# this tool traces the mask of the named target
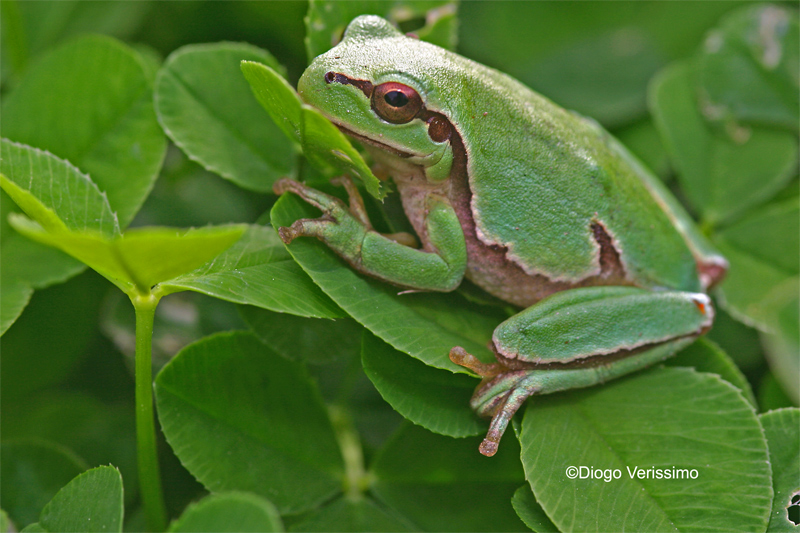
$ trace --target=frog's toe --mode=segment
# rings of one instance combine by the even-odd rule
[[[480,453],[486,456],[493,456],[497,451],[501,439],[511,420],[515,414],[524,403],[526,399],[537,392],[536,386],[526,386],[523,382],[514,387],[505,397],[500,399],[491,421],[489,430],[485,438],[482,442],[479,448]]]
[[[322,238],[325,236],[327,227],[335,223],[327,217],[323,217],[318,219],[300,219],[296,221],[289,227],[279,227],[278,232],[279,236],[285,244],[290,244],[296,237],[306,236]]]
[[[462,347],[456,345],[449,353],[449,357],[452,362],[470,370],[482,378],[492,378],[509,369],[498,363],[487,364],[482,362],[473,355],[469,353]]]

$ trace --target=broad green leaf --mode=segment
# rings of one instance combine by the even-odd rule
[[[762,339],[770,368],[786,393],[795,405],[800,404],[800,277],[794,277],[779,286],[770,293],[766,305],[771,311],[769,318],[770,332],[762,333]]]
[[[456,439],[433,434],[417,426],[406,424],[380,452],[371,469],[376,479],[372,489],[377,497],[412,523],[417,530],[434,531],[523,531],[524,527],[512,508],[510,499],[523,480],[523,475],[518,458],[519,449],[512,435],[508,435],[496,456],[490,459],[478,454],[480,438]]]
[[[284,70],[267,51],[242,43],[222,43],[183,46],[171,54],[158,74],[155,86],[155,103],[159,119],[167,134],[189,157],[214,172],[244,188],[262,192],[271,191],[272,185],[278,178],[294,174],[296,157],[291,144],[258,105],[240,71],[240,62],[244,60],[258,61],[280,71]]]
[[[295,259],[328,296],[353,318],[393,347],[418,359],[428,365],[456,372],[468,373],[465,369],[449,361],[449,351],[455,346],[461,346],[474,355],[487,361],[494,360],[486,346],[493,330],[503,319],[502,314],[491,308],[475,308],[465,305],[465,300],[457,294],[442,295],[426,294],[400,294],[397,288],[360,275],[345,264],[327,247],[314,239],[300,239],[293,241],[287,248]],[[288,226],[297,219],[315,216],[312,208],[288,193],[276,203],[271,212],[273,227]]]
[[[266,65],[252,61],[243,60],[240,66],[241,70],[257,100],[288,139],[297,144],[301,144],[301,112],[302,102],[294,89],[280,73]]]
[[[34,288],[28,283],[19,279],[10,279],[6,276],[0,277],[0,292],[3,296],[0,302],[0,335],[4,334],[11,325],[15,322],[29,302]],[[3,254],[8,253],[3,249]]]
[[[714,239],[715,243],[730,262],[730,269],[720,288],[725,307],[737,318],[767,331],[770,327],[771,316],[774,312],[771,303],[774,299],[774,294],[785,294],[785,289],[779,288],[800,272],[800,229],[796,228],[800,210],[796,197],[781,202],[770,204],[752,213],[746,218],[718,233]]]
[[[659,178],[666,180],[669,176],[670,168],[668,155],[652,120],[648,119],[637,123],[624,129],[615,131],[615,136]]]
[[[7,331],[0,341],[2,355],[0,367],[0,401],[3,407],[0,425],[14,418],[6,409],[14,410],[14,405],[20,402],[31,404],[45,389],[54,387],[63,382],[72,375],[81,375],[77,371],[90,355],[95,344],[97,332],[96,328],[103,298],[111,286],[108,282],[93,272],[87,272],[64,284],[54,286],[34,294],[28,307],[17,322]],[[5,295],[0,293],[0,299],[5,299]]]
[[[68,229],[74,231],[90,230],[109,237],[119,234],[119,224],[104,192],[85,174],[68,162],[42,150],[3,139],[0,142],[0,186],[25,213],[49,231]]]
[[[8,193],[3,193],[3,207],[0,211],[4,227],[0,240],[0,280],[3,296],[0,300],[0,333],[4,332],[17,319],[29,300],[33,290],[65,281],[85,268],[82,264],[58,250],[33,242],[7,227],[7,216],[14,210],[9,197],[31,216],[42,216],[44,222],[58,227],[62,225],[49,214],[52,209],[68,227],[81,230],[91,228],[113,236],[119,232],[116,216],[111,210],[105,196],[89,178],[69,163],[41,150],[2,139],[0,143],[0,186]],[[41,209],[42,203],[50,209]]]
[[[797,96],[800,89],[800,53],[797,9],[789,6],[762,4],[744,7],[726,16],[717,27],[709,33],[699,55],[699,81],[705,98],[704,113],[709,120],[732,120],[780,126],[797,130],[800,117],[800,107]]]
[[[169,533],[240,532],[281,532],[283,528],[280,516],[275,508],[269,501],[250,493],[229,492],[225,493],[216,493],[206,497],[202,500],[189,506],[179,518],[172,522],[168,530]]]
[[[305,532],[328,532],[332,531],[345,532],[398,532],[415,531],[411,527],[383,509],[370,498],[364,497],[357,499],[344,496],[321,508],[313,511],[302,517],[300,521],[290,527],[288,531]]]
[[[4,510],[0,509],[0,531],[7,533],[12,533],[18,530],[14,526],[7,514]]]
[[[650,84],[649,105],[682,187],[692,204],[701,214],[704,221],[716,226],[767,200],[783,187],[796,171],[798,148],[796,136],[789,132],[756,127],[738,130],[732,134],[715,131],[703,118],[698,109],[692,77],[694,66],[688,63],[677,63],[661,71]]]
[[[558,533],[558,528],[552,523],[536,500],[529,485],[526,484],[518,489],[514,494],[512,498],[512,505],[515,511],[523,522],[533,531],[537,533]]]
[[[294,513],[313,508],[338,493],[342,485],[342,460],[332,427],[319,394],[302,365],[280,357],[249,333],[231,333],[212,336],[187,346],[156,377],[156,395],[159,418],[164,433],[173,450],[186,468],[210,491],[243,490],[271,499],[281,513]]]
[[[60,249],[80,260],[113,282],[125,292],[130,294],[135,286],[140,293],[146,293],[157,284],[199,267],[232,245],[244,233],[246,226],[236,225],[183,229],[151,227],[133,229],[118,237],[110,238],[92,231],[75,232],[64,229],[47,232],[40,225],[22,216],[12,216],[11,221],[15,229],[27,237]]]
[[[118,216],[122,227],[127,226],[148,195],[162,163],[166,146],[165,138],[156,120],[152,102],[152,90],[143,61],[135,51],[114,39],[103,36],[84,36],[69,41],[48,54],[29,69],[22,81],[2,103],[2,136],[18,142],[44,149],[70,162],[91,176],[93,181],[107,194],[109,203]],[[63,190],[56,189],[54,194],[61,194]]]
[[[122,532],[123,512],[123,488],[121,476],[117,469],[111,466],[101,466],[82,473],[62,488],[44,508],[40,515],[39,524],[45,531],[56,532]]]
[[[409,420],[435,433],[452,437],[474,436],[485,432],[488,428],[487,422],[479,419],[469,407],[469,401],[479,381],[475,379],[428,366],[404,353],[399,352],[373,335],[365,332],[361,354],[364,370],[384,399],[399,413]]]
[[[800,410],[796,408],[785,408],[762,414],[758,417],[763,427],[769,448],[770,463],[772,467],[774,496],[770,518],[768,532],[794,532],[798,531],[798,525],[790,520],[787,511],[793,503],[796,507],[797,503],[794,499],[800,492],[800,478],[798,474],[800,470]]]
[[[8,22],[6,8],[14,6],[18,12],[20,27],[15,35],[3,41],[2,59],[5,76],[8,47],[14,56],[21,55],[14,63],[13,73],[15,78],[23,73],[30,61],[55,44],[77,35],[92,32],[124,38],[131,36],[147,13],[147,5],[139,2],[84,2],[80,0],[58,0],[45,2],[8,2],[9,6],[3,5],[3,27],[5,35]]]
[[[135,422],[133,404],[104,402],[84,392],[72,392],[54,391],[50,389],[12,401],[6,401],[0,428],[5,439],[39,439],[58,443],[67,447],[90,464],[114,464],[123,475],[127,503],[132,503],[138,494],[138,474],[136,468],[136,445]]]
[[[764,362],[764,355],[759,335],[759,331],[737,320],[729,314],[721,304],[717,301],[716,313],[711,331],[707,334],[707,338],[718,344],[735,363],[742,372],[746,374],[761,367]]]
[[[529,402],[523,419],[520,439],[526,476],[540,505],[561,531],[763,531],[767,524],[772,492],[766,443],[754,411],[739,390],[713,374],[703,374],[687,368],[657,368],[589,389],[536,398]],[[599,479],[581,476],[599,469]]]
[[[275,311],[320,318],[335,318],[343,316],[343,312],[315,285],[290,256],[274,230],[270,227],[251,225],[235,244],[207,263],[162,284],[162,289],[166,292],[190,290],[202,293],[236,303],[251,305]]]
[[[367,191],[375,198],[382,199],[387,193],[386,186],[376,178],[357,150],[353,147],[348,139],[333,123],[312,107],[304,104],[301,111],[302,120],[301,125],[302,144],[304,153],[311,163],[320,169],[331,168],[350,173],[361,180]]]
[[[319,55],[325,52],[340,41],[347,26],[357,16],[366,14],[382,16],[405,32],[412,32],[421,39],[454,51],[458,39],[457,28],[458,20],[456,14],[458,3],[453,0],[399,0],[391,1],[369,0],[342,2],[319,0],[311,0],[305,21],[306,27],[306,48],[309,62]]]
[[[736,365],[722,349],[714,342],[705,338],[701,338],[682,350],[675,356],[665,361],[666,366],[679,367],[693,367],[696,371],[716,374],[739,389],[752,406],[756,409],[757,405],[750,384]]]
[[[313,364],[325,364],[352,360],[360,355],[362,327],[350,318],[339,319],[334,321],[299,317],[288,314],[271,312],[251,306],[242,306],[240,310],[241,316],[256,335],[273,350],[289,360],[304,361]]]
[[[758,386],[757,395],[759,410],[762,413],[772,410],[787,407],[793,407],[794,403],[784,391],[772,372],[767,372],[762,378]]]
[[[776,267],[791,275],[800,274],[800,230],[794,222],[800,219],[800,200],[795,197],[778,203],[772,203],[757,211],[749,213],[748,217],[727,228],[719,233],[720,237],[737,249]]]
[[[385,189],[358,152],[341,131],[312,107],[303,104],[295,92],[277,72],[265,65],[250,61],[243,61],[241,65],[242,71],[258,100],[275,122],[290,139],[300,143],[305,156],[313,165],[326,174],[341,172],[350,173],[362,180],[369,194],[379,199],[386,195]]]
[[[0,504],[19,528],[37,520],[42,509],[58,491],[74,477],[87,468],[86,464],[70,450],[56,444],[40,441],[8,441],[0,444]]]
[[[462,54],[507,73],[568,109],[572,109],[598,120],[607,127],[621,126],[646,117],[645,90],[651,77],[669,61],[684,57],[693,51],[708,28],[724,13],[740,5],[736,2],[616,2],[612,4],[588,2],[463,2],[460,6],[459,50]]]

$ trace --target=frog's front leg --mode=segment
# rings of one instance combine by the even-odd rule
[[[479,448],[482,454],[489,456],[494,455],[501,437],[514,414],[529,396],[594,385],[638,370],[668,357],[710,328],[714,313],[709,298],[704,294],[675,291],[656,292],[632,287],[595,287],[569,290],[554,294],[502,323],[494,332],[492,342],[498,363],[490,365],[482,363],[458,346],[449,352],[452,361],[471,370],[484,378],[472,397],[471,406],[479,415],[492,417],[489,432]]]
[[[408,239],[391,238],[374,231],[370,225],[355,187],[347,187],[350,198],[350,208],[337,198],[308,187],[296,181],[285,179],[275,183],[274,190],[277,194],[292,192],[323,212],[321,218],[296,220],[290,227],[279,228],[279,234],[284,242],[288,244],[296,237],[311,236],[320,239],[355,268],[362,272],[403,287],[421,290],[450,291],[457,287],[463,278],[466,267],[466,245],[459,221],[447,198],[431,193],[426,196],[424,225],[429,245],[426,249],[417,249],[407,246]]]

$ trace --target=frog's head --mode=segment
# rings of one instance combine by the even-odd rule
[[[451,63],[451,53],[433,45],[403,35],[384,19],[376,16],[360,16],[350,23],[341,42],[335,47],[315,59],[300,79],[297,90],[304,101],[317,109],[345,132],[361,141],[383,160],[407,161],[423,167],[429,179],[437,180],[447,178],[452,164],[451,139],[456,133],[441,104],[440,84],[435,83]]]

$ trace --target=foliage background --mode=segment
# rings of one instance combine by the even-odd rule
[[[476,382],[461,375],[443,378],[384,343],[353,320],[322,321],[246,307],[191,291],[164,298],[157,314],[154,345],[157,369],[189,343],[218,332],[251,330],[271,348],[265,349],[251,334],[226,334],[192,347],[185,355],[199,358],[216,343],[235,342],[234,365],[223,372],[229,403],[208,406],[242,414],[223,446],[239,452],[241,461],[260,462],[258,448],[240,444],[261,416],[291,434],[296,420],[318,420],[320,435],[284,439],[273,446],[313,442],[302,461],[319,461],[321,467],[280,486],[286,491],[266,496],[279,508],[285,527],[299,530],[376,529],[487,530],[524,528],[508,503],[514,493],[515,507],[528,527],[551,528],[531,494],[516,491],[528,479],[540,499],[532,469],[521,471],[512,434],[504,439],[505,454],[491,463],[478,462],[476,442],[437,436],[407,422],[389,404],[421,425],[420,416],[408,413],[442,401],[434,391],[451,391],[462,402]],[[636,152],[677,194],[732,260],[744,255],[746,278],[732,276],[730,281],[759,294],[750,298],[727,286],[730,313],[722,311],[709,337],[734,361],[747,380],[738,384],[746,398],[751,387],[759,412],[797,404],[797,295],[798,253],[796,123],[722,117],[710,131],[721,136],[738,126],[767,128],[789,137],[794,149],[766,147],[765,160],[785,162],[770,175],[743,172],[741,183],[692,186],[691,173],[699,163],[686,159],[673,123],[680,102],[662,103],[680,92],[676,61],[697,61],[709,30],[719,26],[722,16],[749,5],[739,2],[464,2],[458,6],[457,51],[508,73],[562,105],[595,118]],[[134,314],[114,286],[91,270],[43,283],[2,339],[0,432],[3,438],[0,505],[19,527],[41,519],[39,512],[61,486],[88,467],[112,464],[120,469],[125,486],[126,529],[144,527],[137,493],[132,368]],[[166,58],[183,45],[224,41],[251,43],[272,53],[293,85],[306,66],[306,2],[4,2],[0,3],[2,19],[1,93],[5,117],[12,116],[15,92],[47,52],[86,32],[109,35],[131,45],[149,67],[149,85]],[[266,187],[247,186],[246,178],[221,179],[170,142],[151,193],[142,193],[143,204],[129,225],[194,226],[263,220],[276,200]],[[210,491],[251,489],[235,468],[210,474],[189,459],[201,455],[190,441],[159,443],[169,517],[179,517],[188,504]],[[39,130],[25,133],[10,118],[0,125],[2,136],[50,150],[95,176],[72,155],[58,153],[58,128],[48,127],[48,109],[64,104],[59,91],[45,90],[32,113],[41,115]],[[237,406],[248,403],[246,382],[251,371],[260,376],[285,376],[285,386],[272,391],[269,400],[282,409],[262,411],[257,401],[247,417]],[[424,16],[396,5],[394,13],[406,31],[425,23]],[[3,222],[3,281],[15,268],[9,246],[13,231]],[[420,302],[432,314],[464,302],[462,295]],[[285,170],[276,162],[272,172],[320,179],[314,171],[291,160]],[[163,390],[183,394],[178,362],[163,377]],[[547,514],[564,530],[582,528],[580,520],[570,523],[552,506]],[[646,387],[685,384],[673,369]],[[797,421],[793,410],[770,421],[778,430]],[[605,405],[602,393],[578,393],[586,405]],[[483,319],[503,319],[503,308],[480,308]],[[469,418],[462,434],[480,434],[483,423]],[[403,410],[409,391],[422,402]],[[2,193],[3,221],[13,203]],[[550,407],[555,418],[565,417],[557,400]],[[267,363],[259,355],[263,349],[279,354]],[[595,523],[596,529],[614,529],[618,522]],[[787,470],[798,464],[789,447]],[[721,169],[747,168],[749,159]],[[438,320],[469,320],[441,313]],[[604,411],[582,413],[602,421]],[[194,428],[198,439],[213,429]],[[295,418],[276,422],[287,409]],[[554,438],[536,444],[547,450]],[[727,380],[741,379],[730,369]],[[613,395],[607,409],[618,406]]]

